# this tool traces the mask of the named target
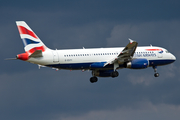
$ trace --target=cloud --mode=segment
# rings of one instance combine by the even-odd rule
[[[91,73],[87,71],[86,72],[76,71],[68,71],[62,70],[58,71],[52,70],[49,68],[43,68],[39,70],[37,69],[28,70],[27,68],[24,72],[9,73],[11,74],[6,73],[0,74],[0,97],[1,95],[0,103],[1,107],[0,109],[2,115],[0,117],[4,119],[7,118],[11,119],[11,117],[19,119],[28,119],[30,120],[35,118],[38,119],[77,119],[81,119],[85,118],[89,119],[93,118],[98,119],[110,118],[106,116],[117,116],[114,118],[128,117],[128,114],[134,113],[138,109],[143,109],[140,107],[147,106],[140,103],[142,102],[149,101],[152,105],[156,107],[160,104],[168,104],[176,106],[179,105],[178,88],[178,81],[171,83],[172,81],[153,80],[154,77],[149,75],[145,72],[148,77],[148,83],[144,80],[139,82],[138,73],[140,74],[144,71],[135,71],[131,74],[127,74],[131,70],[125,69],[120,71],[120,76],[114,79],[110,78],[99,78],[98,83],[94,84],[90,84],[89,80]],[[140,110],[139,117],[141,114],[142,110]],[[8,114],[11,114],[11,116],[7,117]],[[172,86],[168,86],[170,82]],[[127,111],[126,115],[123,111]],[[122,113],[119,117],[118,113]],[[149,114],[147,110],[147,116]],[[139,78],[146,79],[141,77]],[[132,81],[134,80],[135,84]],[[128,77],[131,75],[132,77]]]
[[[0,77],[0,97],[1,95],[0,104],[1,118],[4,119],[11,119],[12,116],[15,119],[26,119],[41,118],[46,115],[48,116],[57,112],[64,113],[70,112],[75,110],[78,105],[76,105],[76,103],[81,104],[76,100],[80,99],[75,97],[77,96],[81,98],[83,98],[80,96],[83,96],[80,89],[83,89],[83,85],[82,88],[80,83],[85,83],[89,84],[89,81],[81,81],[83,77],[83,76],[87,74],[85,72],[82,76],[81,74],[81,79],[77,80],[78,79],[72,80],[71,76],[67,75],[68,72],[58,71],[58,72],[54,70],[44,68],[44,69],[40,70],[36,70],[30,71],[28,70],[23,72],[11,74],[5,73],[7,74],[1,74]],[[75,77],[77,73],[71,72],[71,74]],[[76,87],[74,86],[76,83]],[[11,116],[8,115],[11,114]],[[81,71],[76,71],[79,72]],[[75,108],[72,107],[74,106]]]
[[[131,75],[129,73],[128,78],[128,80],[134,85],[140,84],[147,85],[147,86],[153,83],[154,83],[155,79],[154,79],[152,74],[143,73],[145,74]]]
[[[140,103],[136,106],[140,106],[139,107],[135,109],[129,108],[123,108],[110,111],[107,110],[91,111],[85,114],[77,116],[60,117],[56,119],[65,120],[102,120],[108,120],[110,119],[117,120],[121,119],[126,120],[142,120],[147,119],[145,120],[160,119],[167,120],[171,119],[178,120],[178,119],[180,116],[179,114],[180,110],[180,106],[176,106],[163,104],[157,105],[156,106],[149,102],[142,102],[144,103]],[[167,113],[169,114],[166,114]]]
[[[176,47],[176,43],[178,42],[178,38],[180,38],[180,36],[178,33],[178,32],[180,28],[180,21],[158,21],[154,22],[145,22],[136,24],[130,23],[117,25],[112,29],[111,36],[110,38],[107,38],[107,42],[108,46],[114,46],[118,44],[124,46],[129,37],[130,38],[138,42],[140,46],[141,45],[149,45],[149,44],[161,46],[165,45],[166,46],[172,49],[172,48]]]
[[[43,3],[39,1],[31,1],[30,3],[19,1],[12,2],[7,1],[3,1],[0,8],[1,19],[0,26],[1,37],[0,44],[1,59],[0,80],[0,118],[5,120],[12,119],[27,119],[31,120],[38,119],[55,119],[69,120],[84,119],[126,119],[164,119],[179,118],[179,107],[180,103],[179,92],[179,60],[180,56],[178,51],[179,47],[180,29],[179,14],[175,11],[179,11],[179,1],[170,2],[164,1],[147,2],[141,1],[137,2],[131,1],[92,1],[88,2],[80,0],[81,1],[60,1],[52,2],[44,1]],[[173,64],[157,68],[161,76],[156,80],[153,75],[154,73],[152,68],[136,71],[137,70],[123,69],[119,70],[120,76],[117,78],[100,78],[96,84],[92,84],[88,81],[91,76],[91,72],[71,71],[64,70],[56,71],[49,68],[43,68],[38,71],[38,66],[21,61],[4,61],[4,58],[13,57],[17,54],[24,52],[23,46],[15,22],[17,20],[25,20],[28,24],[47,46],[53,49],[77,48],[126,46],[128,42],[128,38],[138,41],[139,45],[148,45],[150,44],[165,47],[177,57],[177,61]]]
[[[91,76],[91,72],[72,71],[73,72],[62,70],[57,72],[53,71],[49,68],[42,68],[40,71],[36,65],[35,65],[20,61],[12,61],[7,65],[7,61],[4,65],[4,69],[0,76],[1,81],[0,86],[1,90],[0,94],[2,97],[0,101],[2,107],[0,111],[3,111],[1,117],[5,119],[8,114],[12,114],[13,118],[22,119],[26,119],[27,117],[30,119],[71,119],[90,119],[95,118],[104,119],[115,116],[115,118],[128,118],[128,114],[136,114],[136,109],[141,109],[136,105],[142,102],[149,101],[155,108],[161,104],[179,106],[179,80],[176,80],[178,75],[178,64],[162,67],[158,67],[158,71],[161,76],[156,80],[153,75],[154,73],[152,68],[136,71],[137,70],[123,69],[119,70],[120,76],[114,79],[110,78],[99,78],[98,83],[92,84],[88,81]],[[51,32],[52,28],[57,25],[55,23],[53,27],[48,26],[50,34],[50,38],[55,41],[54,43],[48,42],[52,44],[57,42],[56,46],[63,45],[63,47],[69,46],[72,48],[77,47],[84,44],[88,46],[92,46],[96,43],[97,46],[104,44],[104,46],[125,46],[129,42],[120,41],[117,39],[127,37],[129,33],[127,32],[130,30],[130,35],[134,36],[135,40],[140,40],[138,44],[148,44],[147,41],[142,40],[147,37],[151,42],[165,46],[175,52],[174,49],[178,49],[178,46],[168,42],[162,43],[149,38],[152,34],[153,30],[158,31],[156,28],[157,23],[148,23],[140,24],[141,27],[138,30],[138,26],[122,25],[124,29],[121,29],[120,25],[113,27],[111,37],[107,35],[103,36],[103,34],[110,32],[111,22],[107,25],[97,23],[90,23],[84,26],[76,26],[68,27],[64,29],[60,29],[65,36],[61,37],[69,40],[65,42],[59,41],[56,39],[60,36],[57,31],[58,27],[54,28],[56,33]],[[43,22],[40,26],[36,25],[32,25],[32,29],[37,33],[42,34],[39,37],[46,42],[49,35],[40,32],[44,31]],[[173,35],[173,39],[177,40],[178,34],[173,32],[168,34]],[[151,116],[155,114],[154,112],[149,112],[147,111],[146,116]],[[118,35],[119,29],[122,33],[125,30],[124,34]],[[171,26],[178,26],[179,22],[175,22],[177,23]],[[21,43],[19,36],[18,34],[17,39]],[[152,30],[145,31],[148,28],[152,28]],[[137,115],[141,117],[142,111]],[[15,47],[12,46],[13,52],[15,51]],[[153,38],[158,37],[162,37],[160,36],[153,36]],[[167,38],[163,36],[166,42]],[[17,45],[20,47],[23,49],[21,45]],[[122,112],[126,110],[126,114]],[[118,113],[122,113],[119,117]],[[159,116],[163,116],[161,112]],[[8,119],[12,119],[10,115]],[[173,30],[178,30],[173,27]],[[163,32],[166,35],[167,31]],[[97,37],[100,35],[104,37]],[[73,40],[77,41],[75,44]],[[71,36],[67,35],[71,33]],[[88,41],[83,41],[85,39]],[[89,40],[93,39],[93,41]]]
[[[154,72],[153,68],[150,67],[150,68],[138,70],[133,70],[132,69],[133,73],[130,73],[126,76],[128,76],[128,81],[130,81],[133,85],[137,85],[139,84],[147,86],[150,86],[157,83],[157,81],[164,81],[168,79],[176,79],[176,74],[178,74],[178,68],[174,65],[176,64],[169,64],[171,65],[162,66],[158,66],[157,68],[157,72],[161,75],[157,78],[154,77]]]

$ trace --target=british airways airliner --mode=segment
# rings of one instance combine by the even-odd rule
[[[157,77],[160,75],[157,72],[157,66],[166,65],[172,63],[176,60],[176,57],[165,49],[161,47],[149,46],[145,46],[139,47],[137,42],[130,39],[126,47],[108,48],[100,48],[84,49],[86,48],[80,49],[75,49],[55,50],[49,49],[39,38],[32,30],[24,21],[16,21],[17,26],[22,40],[24,45],[25,53],[19,54],[15,57],[17,59],[25,61],[36,64],[40,67],[49,67],[54,68],[57,70],[63,69],[68,70],[81,70],[83,71],[88,70],[92,71],[92,76],[89,81],[92,83],[99,81],[97,77],[118,77],[119,74],[117,70],[122,68],[139,69],[144,69],[148,67],[152,67],[155,73],[154,76]]]

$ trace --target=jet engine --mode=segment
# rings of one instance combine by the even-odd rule
[[[146,59],[133,59],[132,61],[125,64],[126,69],[127,68],[134,69],[143,69],[148,67],[149,65],[149,61]]]

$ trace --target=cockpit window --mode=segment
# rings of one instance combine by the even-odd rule
[[[170,52],[166,50],[165,52],[168,53]]]

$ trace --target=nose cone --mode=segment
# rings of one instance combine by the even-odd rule
[[[176,58],[172,53],[171,56],[171,60],[173,60],[173,63],[176,59]]]

